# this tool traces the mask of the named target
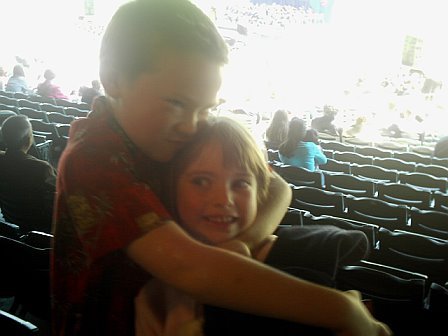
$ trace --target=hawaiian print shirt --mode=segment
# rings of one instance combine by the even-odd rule
[[[160,179],[162,168],[150,160],[134,146],[109,112],[72,122],[69,141],[60,160],[57,185],[57,196],[54,215],[54,246],[52,256],[52,265],[53,335],[134,335],[134,305],[133,300],[141,287],[151,276],[130,260],[123,250],[132,242],[170,217],[156,192],[161,184]]]

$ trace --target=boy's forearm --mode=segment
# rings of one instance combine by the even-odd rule
[[[252,252],[259,247],[258,246],[265,241],[265,239],[275,231],[284,216],[291,201],[292,193],[291,188],[282,177],[273,171],[272,175],[267,199],[264,204],[260,206],[254,223],[250,227],[235,238],[235,239],[243,241],[249,248]]]

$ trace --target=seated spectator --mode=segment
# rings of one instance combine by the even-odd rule
[[[27,94],[31,93],[28,85],[25,79],[25,74],[22,65],[18,64],[14,66],[13,70],[13,74],[9,79],[6,85],[5,90],[5,91],[14,92],[18,92]]]
[[[98,96],[102,95],[101,90],[101,85],[99,80],[93,80],[91,83],[92,87],[88,87],[84,86],[80,88],[79,93],[81,96],[81,101],[88,104],[91,106],[94,99]]]
[[[265,135],[265,144],[267,149],[272,149],[277,150],[279,146],[286,138],[287,131],[288,127],[288,123],[289,119],[287,111],[279,109],[275,112],[270,124],[266,130]]]
[[[441,138],[440,138],[437,142],[434,148],[433,155],[434,157],[443,158],[448,158],[448,136],[446,136]]]
[[[7,72],[5,71],[3,67],[0,66],[0,91],[4,91],[5,89],[5,85],[7,81],[6,76],[7,76]]]
[[[313,142],[309,141],[305,141],[307,131],[306,126],[304,121],[296,117],[294,117],[289,124],[287,139],[279,146],[279,152],[280,160],[285,164],[308,169],[311,171],[315,171],[318,167],[318,165],[326,164],[327,159],[320,147]]]
[[[316,145],[320,145],[319,136],[318,132],[315,130],[311,128],[306,131],[305,137],[303,141],[308,142],[312,142],[316,144]]]
[[[35,230],[51,233],[51,224],[56,175],[55,169],[46,161],[41,160],[27,154],[33,142],[32,126],[26,116],[18,115],[7,118],[4,122],[1,129],[2,137],[6,147],[6,152],[0,155],[0,202],[1,210],[6,221],[20,226],[22,233]]]
[[[319,132],[328,133],[333,135],[337,135],[338,133],[334,124],[335,123],[333,123],[337,113],[337,111],[330,107],[326,105],[327,106],[324,106],[323,116],[314,118],[311,122],[311,127],[317,131]]]
[[[54,72],[49,69],[45,70],[44,75],[45,81],[37,85],[37,94],[41,96],[52,98],[63,99],[68,99],[68,97],[61,91],[60,87],[54,84],[53,85],[53,80],[56,76]]]

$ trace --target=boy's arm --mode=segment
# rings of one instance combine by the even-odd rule
[[[275,231],[284,216],[291,201],[292,193],[291,188],[285,180],[281,176],[272,171],[271,176],[267,200],[259,207],[255,221],[249,228],[230,241],[217,245],[220,247],[230,249],[234,246],[240,244],[245,244],[252,251],[256,250],[265,239]]]
[[[200,302],[249,313],[283,319],[331,329],[341,336],[368,336],[389,335],[387,328],[374,319],[363,305],[359,297],[299,279],[253,260],[228,251],[201,243],[192,238],[174,222],[169,222],[154,229],[132,242],[127,249],[128,256],[144,269],[160,280],[192,296]]]

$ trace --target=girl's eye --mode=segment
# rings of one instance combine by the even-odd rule
[[[251,182],[249,180],[243,179],[239,179],[241,180],[237,180],[234,182],[234,186],[238,188],[247,188],[251,186]]]
[[[202,187],[208,186],[210,184],[210,180],[208,178],[204,177],[193,177],[191,181],[194,185]]]

